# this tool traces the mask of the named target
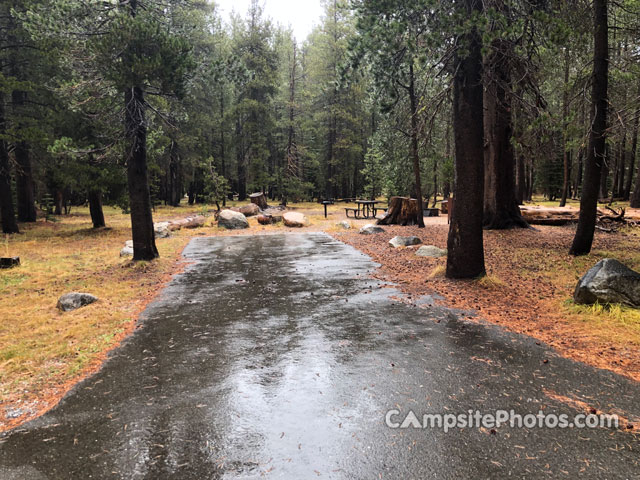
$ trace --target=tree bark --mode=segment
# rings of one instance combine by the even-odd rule
[[[4,139],[6,128],[5,111],[4,94],[0,90],[0,210],[2,222],[2,231],[6,234],[19,233],[19,229],[16,220],[13,201],[10,166],[7,142]]]
[[[638,137],[640,124],[640,116],[636,114],[634,121],[632,129],[632,139],[631,150],[629,154],[629,170],[624,191],[623,200],[629,200],[631,196],[631,192],[632,188],[634,173],[636,161]],[[640,95],[640,85],[637,93]]]
[[[169,205],[175,207],[179,206],[182,195],[182,182],[181,165],[177,142],[172,139],[170,148],[169,175],[168,189]]]
[[[385,216],[381,219],[377,221],[377,225],[399,225],[403,226],[412,225],[417,225],[419,221],[419,218],[422,218],[422,210],[419,209],[419,205],[418,200],[406,197],[391,197],[389,207]]]
[[[22,222],[36,222],[36,215],[34,185],[29,146],[25,140],[18,140],[14,147],[14,154],[16,162],[16,182],[18,213],[18,220]],[[12,101],[14,108],[18,109],[25,104],[27,96],[26,92],[15,89],[12,93]]]
[[[465,56],[457,49],[455,55],[454,99],[453,104],[455,149],[456,163],[455,168],[456,178],[454,190],[455,206],[453,210],[448,237],[448,251],[446,276],[450,278],[474,278],[485,274],[483,243],[483,194],[484,184],[483,129],[482,44],[478,29],[474,27],[471,31],[462,34],[458,39],[458,45],[463,45],[467,52]],[[482,0],[463,0],[461,8],[465,18],[475,13],[481,13],[483,8]]]
[[[105,221],[103,210],[102,199],[102,192],[97,189],[90,190],[88,195],[90,211],[90,215],[93,223],[93,228],[101,228],[106,226]]]
[[[484,205],[483,224],[485,229],[507,229],[517,227],[525,228],[529,226],[521,215],[515,191],[515,160],[511,138],[513,134],[510,91],[511,77],[509,64],[509,53],[512,49],[508,43],[497,39],[492,45],[493,51],[487,58],[485,75],[486,85],[484,89],[484,133],[487,144],[484,153],[485,170],[484,175]]]
[[[413,58],[411,58],[409,72],[409,92],[411,112],[411,153],[412,157],[415,186],[415,193],[419,212],[417,224],[419,228],[424,228],[423,209],[423,204],[421,180],[420,163],[418,144],[418,110],[417,99],[415,89],[415,78],[414,73]]]
[[[259,193],[254,193],[249,196],[251,203],[256,204],[261,210],[265,210],[269,208],[265,194],[261,192],[257,192]]]
[[[584,255],[590,252],[594,236],[597,212],[598,193],[603,162],[606,154],[606,140],[608,97],[608,73],[609,61],[607,0],[594,0],[594,55],[592,101],[592,126],[589,141],[589,147],[586,155],[584,177],[578,226],[570,251],[571,255]]]
[[[570,156],[567,147],[568,126],[569,104],[569,78],[570,56],[568,47],[565,47],[564,83],[563,88],[563,102],[562,113],[563,117],[562,121],[563,127],[563,186],[561,200],[559,206],[564,208],[567,200],[570,182]]]

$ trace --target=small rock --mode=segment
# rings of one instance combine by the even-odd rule
[[[1,257],[0,260],[0,268],[5,269],[13,268],[19,266],[20,264],[20,258],[18,257]]]
[[[301,213],[297,212],[288,212],[283,215],[284,224],[288,227],[299,228],[306,226],[309,223],[307,217]]]
[[[431,257],[436,258],[445,257],[447,254],[447,250],[441,249],[435,246],[430,245],[428,246],[423,246],[419,248],[416,252],[416,256],[427,257]]]
[[[99,299],[93,295],[86,293],[72,292],[64,295],[60,297],[57,304],[57,308],[65,312],[74,310],[85,306],[95,302]]]
[[[359,233],[362,234],[369,235],[373,234],[384,233],[384,229],[382,227],[372,224],[367,224],[359,230]]]
[[[239,212],[235,212],[230,210],[221,210],[218,220],[218,226],[223,227],[227,229],[240,229],[249,228],[249,224],[247,219],[244,214]]]
[[[593,304],[597,302],[602,304],[619,303],[636,308],[640,308],[640,273],[635,272],[616,260],[607,258],[600,261],[584,275],[577,285],[574,294],[574,301],[579,304]]]
[[[243,214],[247,217],[258,215],[260,213],[260,209],[257,205],[252,203],[252,204],[245,205],[239,208],[238,211]]]
[[[154,229],[155,237],[158,238],[167,238],[171,236],[170,226],[170,222],[156,222],[158,223],[154,223]]]
[[[5,417],[8,419],[15,419],[19,418],[28,413],[29,413],[29,411],[21,408],[8,408],[6,411]]]
[[[422,243],[418,237],[412,236],[406,236],[408,237],[401,236],[397,236],[389,241],[389,244],[395,248],[408,246],[415,245]]]
[[[345,220],[342,221],[336,224],[337,227],[342,228],[346,230],[348,230],[352,228],[351,223]]]
[[[126,240],[125,245],[120,252],[120,257],[129,256],[133,256],[134,252],[133,247],[133,240]]]

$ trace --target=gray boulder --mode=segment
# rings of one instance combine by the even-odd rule
[[[64,295],[59,298],[57,305],[58,309],[64,312],[75,310],[95,302],[99,299],[93,295],[86,293],[72,292]]]
[[[133,240],[129,240],[125,242],[125,245],[120,252],[120,257],[129,256],[133,256],[134,252],[133,247]]]
[[[597,302],[602,304],[613,303],[619,303],[638,308],[640,304],[640,274],[630,269],[615,259],[603,259],[587,272],[578,283],[574,293],[574,301],[579,304],[593,304]]]
[[[397,236],[389,241],[389,244],[395,248],[401,247],[405,247],[415,245],[422,243],[418,237],[414,236]]]
[[[167,238],[171,236],[170,226],[170,222],[156,222],[158,223],[154,223],[154,229],[155,237],[158,238]]]
[[[284,224],[288,227],[299,228],[304,227],[309,224],[307,217],[301,213],[297,212],[288,212],[283,215]]]
[[[419,248],[416,252],[416,256],[438,258],[447,256],[447,251],[439,248],[435,246],[430,245],[428,246],[423,246]]]
[[[384,233],[384,229],[383,228],[373,224],[367,224],[359,230],[359,233],[362,234],[369,235],[373,234]]]
[[[342,221],[337,223],[336,226],[343,229],[348,230],[352,228],[351,223],[348,221],[344,220]]]
[[[247,219],[243,213],[236,212],[229,210],[221,210],[218,220],[218,226],[223,227],[227,229],[240,229],[249,228],[249,224]]]
[[[243,214],[247,217],[254,216],[260,214],[260,209],[257,204],[250,203],[252,204],[245,205],[239,208],[238,211]]]

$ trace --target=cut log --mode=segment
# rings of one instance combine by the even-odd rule
[[[251,203],[255,204],[262,210],[269,208],[266,197],[264,193],[258,192],[259,193],[254,193],[249,196],[250,198]]]
[[[420,213],[417,200],[406,197],[391,197],[389,207],[385,216],[376,223],[379,225],[399,225],[403,226],[412,225],[417,225]]]

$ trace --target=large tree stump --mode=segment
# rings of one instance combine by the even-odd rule
[[[258,192],[259,193],[254,193],[249,196],[250,198],[251,203],[255,204],[262,210],[264,210],[268,208],[267,200],[266,197],[264,193]]]
[[[423,214],[419,211],[419,207],[416,199],[405,197],[391,197],[390,201],[390,205],[385,216],[376,223],[380,225],[402,225],[400,226],[414,225],[418,225],[419,215]]]

